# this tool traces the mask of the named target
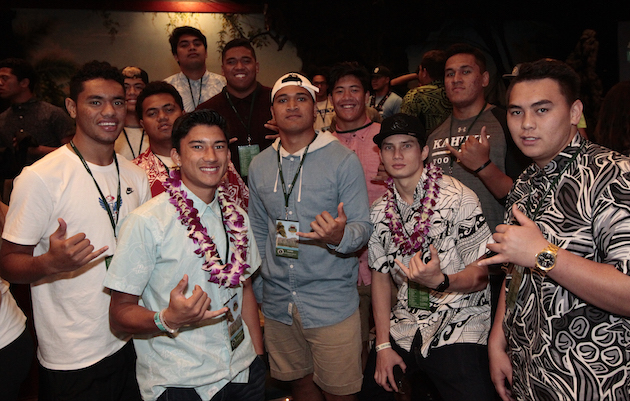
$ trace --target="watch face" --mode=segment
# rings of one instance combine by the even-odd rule
[[[548,270],[552,268],[555,264],[555,259],[556,261],[555,255],[549,252],[543,252],[538,255],[537,262],[539,268],[543,270]]]

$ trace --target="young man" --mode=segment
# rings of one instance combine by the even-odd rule
[[[175,164],[170,156],[172,147],[171,135],[174,123],[177,118],[184,114],[181,97],[176,89],[171,85],[162,81],[153,81],[140,94],[136,108],[136,112],[143,128],[147,133],[152,142],[150,148],[133,160],[134,163],[144,169],[147,174],[151,188],[152,197],[164,192],[164,184]],[[229,162],[227,171],[222,181],[227,199],[246,210],[249,198],[249,190],[235,169],[231,162]]]
[[[332,91],[331,97],[333,106],[338,112],[336,116],[336,125],[333,135],[345,146],[354,152],[358,157],[362,165],[368,193],[368,201],[370,205],[384,193],[386,189],[383,181],[376,180],[380,163],[378,148],[373,141],[374,136],[379,132],[381,125],[370,120],[366,113],[366,100],[369,95],[368,91],[370,76],[366,69],[353,62],[344,62],[336,65],[331,69],[330,76]],[[370,294],[371,274],[368,264],[368,257],[367,246],[358,252],[359,260],[359,273],[358,288],[360,299],[361,332],[363,363],[367,361],[370,324]]]
[[[70,98],[66,99],[66,107],[76,122],[76,132],[71,143],[58,149],[24,170],[16,180],[7,217],[0,256],[0,276],[13,283],[31,283],[34,321],[38,338],[39,380],[39,400],[137,400],[139,396],[135,375],[135,356],[132,344],[127,342],[128,337],[113,333],[109,327],[108,312],[110,297],[102,284],[108,265],[116,249],[116,222],[151,197],[146,177],[142,170],[114,152],[114,143],[123,127],[126,112],[123,79],[121,72],[107,63],[94,61],[83,66],[70,82]]]
[[[250,216],[257,241],[261,246],[262,267],[257,286],[257,298],[261,301],[264,315],[266,344],[269,354],[272,377],[292,383],[292,392],[295,400],[352,400],[361,387],[361,350],[357,282],[358,262],[354,253],[365,245],[371,232],[368,211],[367,193],[361,165],[356,155],[342,145],[328,132],[314,133],[313,124],[316,115],[315,96],[317,89],[302,74],[290,73],[278,79],[272,90],[272,114],[276,121],[280,135],[274,144],[255,157],[250,168]]]
[[[498,254],[482,264],[510,262],[489,343],[492,379],[502,399],[539,400],[552,398],[562,400],[629,399],[630,379],[630,324],[629,291],[630,213],[627,200],[630,189],[630,159],[585,140],[578,134],[577,127],[582,111],[577,74],[566,64],[555,60],[544,59],[531,63],[524,63],[508,89],[508,124],[515,142],[534,163],[520,176],[508,198],[506,224],[497,226],[496,243],[487,247]]]
[[[36,71],[27,61],[20,59],[5,59],[0,62],[0,98],[8,100],[12,105],[0,115],[0,147],[15,151],[16,156],[15,165],[5,164],[1,166],[3,178],[12,178],[19,173],[24,166],[30,164],[61,146],[69,142],[74,132],[74,124],[66,112],[60,108],[43,101],[37,99],[34,94],[35,88],[39,80]],[[6,162],[10,164],[10,156],[6,154],[7,158]]]
[[[317,69],[310,77],[313,85],[320,90],[316,93],[316,102],[318,115],[315,120],[314,128],[317,132],[324,131],[331,131],[331,122],[335,115],[334,108],[330,97],[328,79],[330,75],[329,70],[321,68],[323,69]]]
[[[375,108],[379,113],[382,118],[387,118],[399,112],[402,102],[402,98],[391,90],[390,84],[391,72],[386,66],[377,66],[372,72],[371,86],[372,94],[369,98],[369,107]]]
[[[143,398],[154,400],[231,400],[262,401],[264,397],[265,365],[256,355],[264,353],[257,307],[249,277],[261,265],[257,247],[245,211],[227,200],[220,186],[230,159],[225,122],[217,112],[202,109],[180,117],[173,128],[171,156],[179,168],[165,184],[166,191],[134,211],[122,224],[118,248],[104,284],[112,289],[111,322],[115,330],[137,335],[134,340],[138,357],[137,374]]]
[[[185,112],[190,112],[196,109],[199,105],[220,92],[227,82],[223,76],[208,71],[206,66],[207,50],[207,38],[198,29],[188,26],[183,26],[174,29],[169,39],[172,53],[181,70],[182,71],[163,80],[174,86],[179,92],[183,99]]]
[[[434,163],[475,192],[481,202],[484,214],[492,231],[502,222],[504,211],[504,199],[511,188],[514,179],[526,167],[527,163],[522,163],[522,155],[508,135],[505,119],[505,111],[487,103],[483,89],[488,86],[490,77],[486,67],[486,58],[479,49],[463,44],[455,44],[447,50],[445,69],[445,83],[446,93],[453,106],[452,115],[430,134],[427,142],[430,150],[429,161]]]
[[[232,154],[232,162],[242,176],[247,178],[249,165],[253,157],[271,144],[271,140],[266,139],[267,135],[276,134],[263,126],[271,119],[270,102],[271,88],[262,85],[256,81],[259,66],[254,49],[247,39],[239,38],[226,43],[222,53],[222,72],[227,80],[227,84],[220,93],[200,105],[197,109],[209,109],[216,110],[226,119],[233,141],[229,146]]]
[[[152,196],[154,197],[165,191],[163,185],[176,163],[171,159],[172,141],[172,129],[177,118],[184,114],[182,98],[177,90],[171,85],[162,81],[154,81],[147,85],[138,97],[134,112],[139,122],[149,137],[152,145],[145,151],[132,161],[147,173]]]
[[[134,66],[128,66],[123,69],[122,73],[124,77],[125,95],[127,110],[125,121],[125,125],[121,134],[115,144],[115,151],[129,160],[132,160],[137,157],[149,147],[149,140],[140,124],[136,111],[136,105],[138,96],[149,82],[148,75],[144,70]]]
[[[487,338],[490,326],[490,311],[487,267],[480,267],[477,260],[482,258],[491,235],[476,195],[459,181],[442,173],[440,168],[432,164],[424,165],[428,155],[425,129],[417,118],[401,113],[383,121],[380,132],[373,140],[379,147],[384,167],[390,176],[388,193],[372,207],[371,214],[374,230],[369,243],[369,262],[372,269],[372,300],[376,330],[376,368],[373,377],[380,386],[389,391],[398,391],[393,371],[398,364],[413,384],[432,382],[443,400],[492,400],[495,392],[488,373]],[[391,279],[398,286],[397,303],[391,308]],[[414,395],[427,394],[427,388],[414,384]]]
[[[414,116],[419,118],[429,133],[443,122],[451,113],[452,107],[445,90],[444,83],[444,70],[446,58],[445,52],[441,50],[430,50],[425,53],[418,68],[418,72],[417,76],[420,86],[416,88],[409,90],[403,99],[401,107],[401,112]]]

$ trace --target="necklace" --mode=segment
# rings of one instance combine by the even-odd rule
[[[385,216],[394,242],[398,247],[403,255],[410,255],[417,252],[422,248],[429,230],[430,224],[430,218],[434,213],[433,207],[435,206],[439,192],[439,186],[438,182],[442,175],[442,170],[431,162],[426,167],[427,178],[423,185],[425,196],[421,199],[419,207],[414,215],[416,223],[411,234],[407,233],[402,222],[401,214],[397,206],[395,196],[393,179],[391,177],[387,179],[388,190],[386,197]]]
[[[217,187],[217,194],[223,225],[226,235],[226,248],[226,262],[229,256],[230,242],[234,247],[229,262],[224,264],[211,237],[210,238],[198,215],[198,210],[194,208],[192,200],[188,199],[186,191],[182,188],[181,174],[179,170],[172,170],[168,179],[163,184],[170,197],[170,203],[174,205],[179,214],[178,220],[188,229],[188,235],[198,247],[195,253],[205,258],[202,269],[210,273],[209,281],[225,287],[236,287],[245,280],[242,276],[246,269],[250,267],[246,262],[246,254],[248,243],[247,230],[244,217],[233,204],[226,201],[223,192],[223,186]]]
[[[338,134],[352,133],[363,129],[368,127],[373,124],[373,121],[370,121],[370,122],[364,125],[357,128],[352,129],[348,130],[340,131],[336,131],[337,135]]]

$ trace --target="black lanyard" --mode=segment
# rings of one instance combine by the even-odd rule
[[[186,75],[186,77],[188,84],[192,102],[195,110],[197,107],[201,102],[202,91],[203,79],[203,74],[200,80],[200,84],[198,100],[197,104],[195,104],[193,91],[192,88],[190,80]]]
[[[169,174],[170,176],[170,171],[169,167],[165,164],[163,160],[151,150],[151,151],[156,159],[161,163],[166,170],[168,176]]]
[[[277,158],[278,162],[279,174],[281,180],[282,188],[285,200],[285,213],[288,211],[289,199],[301,170],[304,162],[307,155],[310,144],[315,140],[316,135],[311,142],[307,145],[301,158],[299,166],[294,177],[288,193],[287,193],[284,179],[283,174],[280,152],[281,146],[280,140],[278,144]]]
[[[370,107],[375,107],[375,108],[379,112],[383,110],[383,108],[384,104],[392,92],[391,91],[384,95],[384,96],[379,103],[375,106],[376,96],[376,95],[371,96],[370,103]]]
[[[137,157],[133,150],[133,148],[125,129],[124,127],[123,129],[123,134],[124,134],[129,147],[131,151],[132,155],[134,159]],[[145,132],[143,129],[142,132],[140,144],[138,151],[138,156],[141,154],[143,142]]]
[[[255,101],[260,87],[257,86],[253,93],[250,107],[249,116],[247,122],[245,122],[235,107],[228,92],[226,88],[223,89],[225,95],[232,109],[241,123],[244,127],[246,129],[248,145],[251,145],[251,124],[254,108]]]
[[[483,113],[485,110],[487,105],[486,101],[480,111],[468,127],[465,133],[466,134],[470,133],[470,131],[473,126]],[[449,145],[452,146],[452,133],[454,116],[452,114],[451,117],[449,131]],[[452,154],[450,160],[450,172],[452,173],[453,162],[454,158]],[[461,145],[465,142],[463,140],[460,144],[459,148],[461,149]]]
[[[318,109],[318,114],[319,114],[321,118],[323,123],[325,123],[326,113],[327,115],[328,109],[328,96],[326,99],[326,104],[324,109]]]
[[[116,213],[116,217],[115,219],[112,211],[101,189],[91,171],[87,163],[81,154],[72,141],[71,140],[70,144],[72,148],[77,155],[79,157],[85,168],[92,178],[97,189],[100,195],[104,207],[108,214],[114,233],[114,237],[116,237],[116,226],[118,221],[119,213]],[[120,207],[122,202],[121,197],[121,192],[120,173],[119,166],[115,152],[113,152],[113,156],[116,167],[118,180],[118,186],[116,202],[113,209],[120,211]]]

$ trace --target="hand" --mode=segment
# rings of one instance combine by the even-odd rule
[[[477,263],[481,266],[487,266],[493,264],[512,263],[526,267],[531,268],[535,267],[535,256],[548,245],[548,242],[543,236],[537,225],[524,214],[520,210],[516,204],[512,208],[513,215],[520,225],[510,225],[502,224],[496,227],[496,233],[492,236],[496,243],[487,245],[487,248],[498,254],[490,258],[482,259]]]
[[[393,372],[393,367],[399,364],[403,371],[406,371],[406,365],[401,357],[391,347],[377,352],[376,364],[376,368],[374,376],[376,383],[388,391],[393,391],[398,392],[399,390],[396,383]]]
[[[343,237],[347,218],[343,209],[343,202],[340,202],[337,209],[338,213],[338,218],[333,218],[329,212],[325,211],[318,215],[316,217],[315,221],[311,222],[310,227],[314,230],[308,233],[300,232],[295,233],[300,237],[318,240],[333,245],[339,245]]]
[[[515,399],[512,396],[511,389],[504,383],[507,381],[511,387],[512,383],[512,367],[510,359],[505,350],[504,341],[499,341],[500,344],[494,344],[490,340],[488,346],[490,373],[491,379],[497,392],[503,401],[511,401]]]
[[[192,295],[187,299],[184,294],[188,284],[188,276],[185,274],[182,279],[170,293],[170,300],[169,305],[164,312],[163,317],[168,326],[173,329],[178,329],[185,325],[216,317],[228,311],[227,306],[215,311],[208,310],[210,306],[211,301],[206,292],[203,291],[199,285],[195,285]]]
[[[410,280],[411,280],[427,287],[433,289],[439,286],[443,282],[444,277],[440,267],[440,262],[436,248],[431,244],[429,247],[431,258],[426,265],[422,260],[422,253],[418,252],[411,258],[409,268],[397,259],[394,259],[396,263]]]
[[[264,124],[264,127],[274,132],[278,133],[279,131],[276,121],[273,117],[272,119],[268,120],[266,124]],[[276,135],[268,135],[264,138],[267,139],[276,139],[274,138],[278,136]]]
[[[66,240],[67,225],[63,218],[58,218],[59,227],[49,238],[49,250],[47,253],[50,258],[50,266],[56,272],[64,272],[73,271],[85,265],[105,252],[109,248],[106,246],[96,251],[84,233],[79,233]]]
[[[231,144],[235,143],[238,139],[237,137],[233,137],[229,139],[229,144]]]
[[[372,182],[379,183],[385,182],[389,177],[389,175],[386,171],[382,162],[381,162],[378,167],[377,173],[376,176],[371,179]]]
[[[451,152],[452,157],[456,158],[458,162],[468,169],[474,171],[480,167],[489,160],[490,144],[487,138],[486,129],[484,125],[481,130],[480,139],[478,140],[472,135],[467,138],[466,141],[461,144],[459,151],[451,146],[450,144],[446,144],[447,149]]]

